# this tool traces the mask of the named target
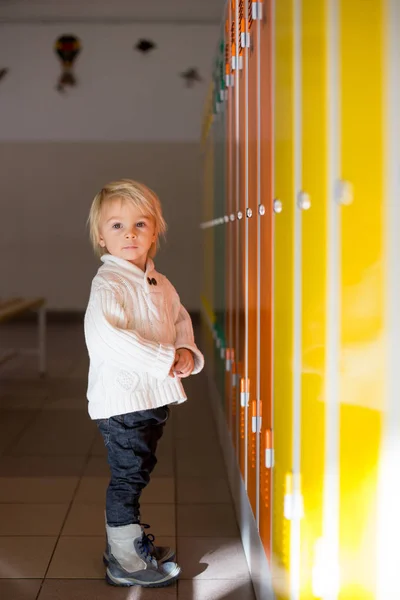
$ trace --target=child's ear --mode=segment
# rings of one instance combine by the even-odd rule
[[[106,244],[103,238],[100,236],[98,240],[99,245],[104,248],[106,247]]]

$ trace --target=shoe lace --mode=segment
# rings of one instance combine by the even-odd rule
[[[153,554],[155,549],[154,544],[155,538],[153,534],[146,534],[144,530],[150,528],[150,525],[146,524],[141,524],[142,530],[142,537],[140,542],[140,546],[143,551],[145,555],[145,559],[153,558]]]
[[[143,559],[147,562],[152,562],[153,558],[149,547],[145,540],[141,539],[143,540],[139,540],[138,545]]]

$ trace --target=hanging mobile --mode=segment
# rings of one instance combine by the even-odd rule
[[[55,50],[61,60],[62,68],[62,72],[57,85],[57,91],[64,92],[66,86],[75,86],[77,82],[72,70],[74,62],[76,59],[82,48],[80,40],[75,35],[62,35],[56,41],[55,46]]]
[[[137,44],[136,43],[135,49],[143,54],[147,54],[148,53],[152,50],[156,48],[156,44],[150,40],[146,39],[140,39]]]
[[[9,70],[8,68],[1,68],[0,71],[0,81],[8,74]]]
[[[201,76],[196,68],[190,68],[185,71],[185,72],[181,73],[181,77],[186,81],[186,86],[189,87],[193,87],[193,85],[197,82],[201,82],[202,80]]]

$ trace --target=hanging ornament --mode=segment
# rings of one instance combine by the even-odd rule
[[[152,50],[156,48],[156,44],[150,40],[146,39],[140,39],[134,48],[144,54],[148,53]]]
[[[73,35],[63,35],[56,40],[55,46],[55,50],[61,60],[62,66],[62,73],[59,79],[57,87],[58,91],[64,92],[66,86],[76,86],[76,79],[72,70],[74,61],[80,52],[82,47],[79,39]]]
[[[0,71],[0,81],[8,74],[9,70],[8,68],[1,68]]]
[[[185,72],[181,73],[181,77],[186,81],[186,86],[189,87],[193,87],[193,85],[197,82],[201,82],[202,80],[201,76],[196,68],[190,68],[185,71]]]

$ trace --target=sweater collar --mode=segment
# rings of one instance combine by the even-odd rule
[[[159,283],[152,258],[147,258],[145,273],[140,268],[126,260],[109,254],[106,254],[101,257],[101,260],[104,264],[106,268],[110,268],[130,279],[139,284],[144,285],[146,291],[154,293],[158,292],[158,285]],[[154,284],[154,280],[156,281],[156,285]]]

